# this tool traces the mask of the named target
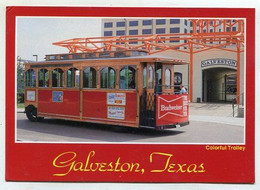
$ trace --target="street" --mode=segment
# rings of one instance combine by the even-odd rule
[[[169,143],[167,144],[176,143],[197,143],[201,144],[218,143],[244,143],[244,127],[240,125],[233,125],[213,122],[197,121],[199,120],[191,116],[190,124],[180,128],[163,130],[162,131],[145,128],[136,129],[118,126],[102,125],[89,123],[69,121],[47,118],[40,122],[30,122],[24,113],[17,113],[17,130],[16,132],[17,142],[66,142],[97,143],[95,142],[104,143]]]

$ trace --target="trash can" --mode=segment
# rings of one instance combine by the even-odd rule
[[[201,102],[201,98],[199,97],[197,97],[197,103],[200,103]]]

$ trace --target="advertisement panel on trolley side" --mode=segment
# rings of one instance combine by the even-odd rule
[[[184,123],[187,123],[189,119],[188,117],[189,113],[189,102],[188,95],[181,95],[177,94],[179,95],[160,95],[156,96],[156,103],[157,101],[156,108],[156,126],[175,125],[180,125]]]

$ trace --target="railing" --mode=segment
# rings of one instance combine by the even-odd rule
[[[235,117],[235,115],[236,111],[234,110],[238,110],[242,105],[243,108],[244,104],[244,93],[239,94],[235,99],[234,97],[232,100],[232,105],[233,113],[233,117]],[[238,103],[237,104],[237,99],[239,96],[240,102]],[[241,102],[241,104],[239,103]]]
[[[158,94],[163,94],[163,90],[162,90],[164,87],[164,95],[165,93],[168,94],[180,94],[180,89],[181,91],[180,87],[183,86],[186,90],[187,95],[188,93],[188,85],[164,85],[158,84],[156,85],[155,86],[155,95]],[[171,90],[172,88],[172,92]]]

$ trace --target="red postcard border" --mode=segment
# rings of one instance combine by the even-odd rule
[[[255,162],[254,158],[255,138],[255,30],[255,9],[245,8],[151,8],[95,7],[7,7],[6,12],[6,180],[11,181],[57,181],[80,182],[84,181],[93,182],[197,182],[228,183],[254,183],[255,179]],[[15,143],[15,36],[15,20],[16,16],[65,16],[88,17],[192,17],[241,18],[246,18],[246,91],[246,150],[237,152],[209,151],[205,150],[205,145],[183,145],[141,144],[73,144]],[[61,177],[54,176],[61,171],[53,167],[53,162],[54,158],[63,153],[69,151],[77,153],[77,161],[84,162],[89,154],[96,154],[92,157],[94,162],[115,163],[120,157],[120,162],[125,163],[131,162],[135,163],[139,163],[144,172],[127,172],[119,171],[93,172],[89,171],[75,172],[70,172],[68,175]],[[171,163],[176,164],[197,164],[198,167],[202,162],[206,172],[188,173],[169,172],[155,173],[149,172],[153,169],[155,163],[151,163],[151,154],[156,155],[156,153],[172,154]],[[156,166],[161,164],[156,162]]]

